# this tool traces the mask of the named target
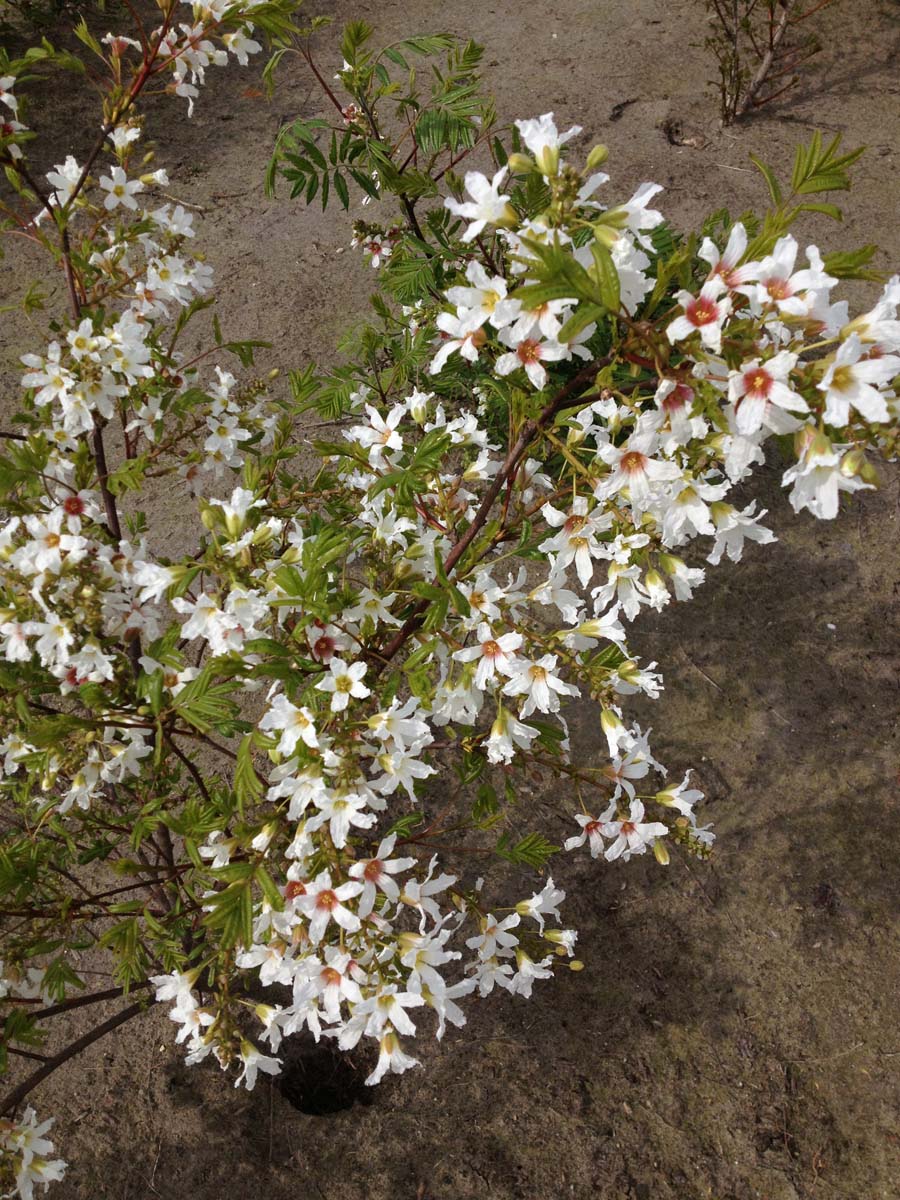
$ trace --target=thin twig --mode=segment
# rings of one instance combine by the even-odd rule
[[[735,120],[746,114],[749,109],[754,106],[754,102],[770,71],[779,46],[788,27],[790,14],[795,0],[783,0],[783,12],[771,35],[769,48],[764,55],[754,76],[743,97],[736,107],[734,112]]]

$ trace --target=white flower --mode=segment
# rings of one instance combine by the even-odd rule
[[[884,385],[900,372],[900,356],[890,355],[863,360],[864,347],[858,334],[853,332],[840,347],[818,386],[825,395],[825,422],[840,428],[849,424],[851,406],[866,420],[872,422],[888,422],[889,416],[886,398],[875,385]]]
[[[564,572],[569,565],[574,562],[579,580],[584,588],[590,582],[594,571],[594,559],[606,557],[606,546],[596,540],[598,534],[606,531],[612,523],[612,515],[598,507],[589,513],[587,497],[579,496],[574,500],[571,512],[567,514],[546,503],[540,511],[549,525],[559,529],[559,533],[543,541],[539,547],[542,551],[556,555],[554,562],[554,572]]]
[[[794,266],[799,246],[793,236],[789,234],[777,240],[772,253],[759,263],[757,277],[758,283],[737,288],[751,300],[751,308],[758,311],[773,304],[779,314],[806,317],[808,309],[807,301],[800,293],[826,290],[835,284],[836,280],[825,273],[818,251],[814,246],[808,247],[807,254],[811,267],[794,273]]]
[[[609,862],[620,857],[625,861],[634,855],[643,854],[654,841],[668,833],[668,826],[659,822],[644,822],[645,809],[643,803],[635,798],[631,803],[628,816],[619,820],[605,822],[601,828],[604,836],[613,840],[611,845],[607,847],[604,856]]]
[[[544,917],[549,915],[559,921],[558,905],[565,900],[566,893],[555,886],[552,877],[549,877],[543,889],[528,900],[521,901],[516,906],[516,912],[523,916],[529,916],[538,922],[541,932],[544,930]]]
[[[511,993],[520,995],[527,999],[531,997],[533,985],[535,981],[552,978],[553,972],[551,968],[553,961],[553,956],[548,956],[536,963],[520,946],[515,953],[517,971],[512,981],[510,989]]]
[[[524,368],[525,374],[535,388],[541,389],[546,385],[548,376],[543,363],[569,358],[571,353],[568,347],[555,341],[539,341],[531,337],[518,339],[514,329],[503,329],[500,334],[500,340],[506,345],[513,347],[512,351],[498,357],[495,364],[495,370],[498,375],[505,376],[520,368]]]
[[[240,1086],[242,1082],[248,1091],[253,1089],[256,1083],[257,1075],[260,1070],[266,1074],[273,1075],[279,1074],[281,1070],[281,1065],[278,1059],[264,1055],[250,1043],[241,1039],[240,1054],[243,1064],[243,1069],[235,1081],[235,1087]]]
[[[527,148],[533,155],[539,168],[544,176],[553,177],[558,173],[559,147],[581,132],[581,126],[574,126],[564,133],[559,135],[554,119],[554,115],[551,111],[536,119],[516,120],[515,124],[518,129]]]
[[[396,844],[397,834],[392,834],[381,841],[373,858],[355,862],[349,868],[348,872],[351,877],[363,881],[363,890],[359,898],[358,913],[361,918],[365,918],[373,911],[377,893],[376,889],[381,891],[388,899],[395,903],[399,900],[400,888],[391,876],[412,869],[417,861],[411,857],[391,859],[390,856]]]
[[[521,918],[517,912],[513,912],[500,922],[491,912],[481,919],[481,933],[465,941],[468,947],[477,951],[480,959],[488,960],[500,953],[509,953],[519,942],[518,936],[509,932],[520,924]]]
[[[314,801],[319,811],[306,821],[306,831],[310,834],[328,823],[331,837],[336,848],[341,849],[346,846],[348,834],[353,827],[365,829],[371,828],[377,818],[375,812],[367,811],[368,805],[367,797],[354,793],[341,793],[328,791],[315,797]]]
[[[394,1032],[389,1032],[380,1040],[379,1051],[379,1058],[375,1068],[365,1081],[366,1085],[373,1086],[379,1083],[386,1073],[390,1072],[400,1074],[413,1067],[419,1065],[420,1061],[404,1053]]]
[[[463,648],[455,652],[452,657],[459,662],[478,661],[474,684],[480,689],[484,689],[489,681],[494,680],[499,675],[511,676],[515,672],[516,662],[514,651],[522,645],[522,637],[518,633],[512,632],[495,637],[489,624],[482,621],[477,630],[478,645]]]
[[[758,524],[767,510],[754,514],[755,501],[741,511],[728,504],[716,502],[710,507],[715,528],[715,542],[712,550],[707,559],[712,565],[718,565],[724,552],[733,561],[740,561],[743,550],[743,544],[746,539],[762,544],[768,544],[777,540],[771,530]]]
[[[64,205],[70,198],[81,175],[81,168],[73,156],[69,154],[63,164],[57,164],[54,169],[46,174],[46,178],[53,188],[53,202],[60,206]]]
[[[371,787],[377,792],[388,795],[396,791],[398,787],[403,786],[412,803],[416,803],[415,781],[427,778],[437,773],[434,767],[417,759],[413,754],[418,751],[415,745],[409,752],[400,748],[378,755],[375,761],[384,773],[372,782]]]
[[[361,920],[342,903],[360,894],[363,890],[363,884],[356,881],[350,881],[333,888],[330,873],[324,870],[307,887],[306,894],[295,898],[295,907],[309,919],[308,933],[310,940],[314,945],[320,942],[328,924],[332,919],[347,932],[357,932],[361,927]]]
[[[99,181],[99,187],[108,193],[104,201],[104,206],[109,212],[121,205],[130,210],[137,210],[137,202],[134,198],[135,194],[144,190],[144,185],[140,179],[128,180],[126,173],[122,167],[114,166],[110,176],[100,176]]]
[[[494,174],[491,182],[480,172],[467,172],[465,176],[465,189],[473,200],[460,203],[450,198],[445,199],[445,207],[456,216],[464,217],[471,222],[462,237],[463,242],[471,241],[480,234],[487,224],[498,224],[516,220],[515,213],[509,203],[509,195],[500,193],[499,189],[507,173],[508,167],[503,167]]]
[[[539,732],[536,728],[520,721],[501,705],[491,729],[487,744],[487,757],[489,762],[493,764],[510,762],[514,756],[516,747],[528,749]]]
[[[243,66],[248,65],[249,60],[248,55],[258,53],[262,48],[260,43],[248,36],[251,27],[246,27],[222,34],[222,41],[229,51],[234,54],[239,64]]]
[[[477,361],[479,348],[484,342],[484,334],[480,327],[470,328],[472,322],[448,312],[440,312],[436,319],[437,328],[443,333],[445,337],[429,367],[429,373],[433,375],[440,373],[452,353],[457,350],[467,362]]]
[[[364,698],[370,695],[370,690],[361,681],[367,670],[367,664],[359,662],[348,665],[339,658],[333,658],[329,665],[329,673],[316,685],[316,689],[332,694],[330,708],[332,712],[340,712],[347,709],[350,697]]]
[[[798,423],[792,418],[785,419],[784,411],[807,413],[809,409],[805,400],[788,386],[789,375],[797,361],[797,355],[786,351],[781,351],[765,362],[755,359],[745,364],[739,372],[732,372],[729,381],[729,400],[735,407],[735,425],[740,435],[749,436],[764,427],[777,433],[792,432]]]
[[[627,215],[626,227],[635,237],[638,243],[647,250],[652,250],[652,241],[643,235],[642,230],[655,228],[664,222],[663,215],[658,211],[647,207],[650,200],[662,190],[662,185],[647,182],[641,185],[630,200],[622,207]]]
[[[718,279],[712,279],[703,285],[699,296],[695,297],[685,291],[680,291],[675,297],[685,312],[669,324],[666,331],[669,341],[673,344],[689,337],[694,333],[699,332],[702,344],[708,349],[717,354],[721,352],[722,327],[731,310],[730,298],[720,298],[722,285]]]
[[[599,456],[613,468],[611,473],[597,484],[593,492],[598,499],[605,500],[618,492],[627,491],[631,506],[637,514],[646,511],[652,500],[654,492],[654,485],[679,478],[682,472],[677,463],[651,457],[657,447],[658,437],[651,429],[643,433],[635,433],[622,446],[606,445],[599,448]]]
[[[369,718],[367,724],[375,736],[383,742],[391,740],[398,749],[409,749],[413,743],[417,742],[421,745],[432,740],[428,724],[415,715],[421,704],[415,696],[402,703],[396,696],[388,709],[380,711]]]
[[[581,833],[566,839],[563,845],[565,850],[569,851],[582,846],[588,841],[592,859],[603,853],[605,844],[603,840],[603,824],[610,819],[615,811],[615,806],[613,802],[603,815],[597,818],[587,814],[575,814],[575,820],[581,828]]]
[[[516,300],[507,300],[507,283],[502,276],[490,277],[479,262],[472,260],[466,267],[466,278],[471,286],[453,286],[446,291],[447,299],[457,307],[457,315],[462,326],[472,331],[479,328],[487,321],[496,328],[502,328],[518,317],[522,305]]]
[[[282,731],[277,747],[278,752],[287,757],[294,754],[298,741],[302,741],[308,748],[317,749],[318,739],[311,711],[306,706],[296,707],[283,694],[279,694],[272,702],[269,708],[259,722],[259,728],[264,731]]]
[[[580,694],[578,688],[565,682],[553,673],[557,660],[556,655],[548,654],[534,662],[520,661],[518,673],[502,688],[504,694],[514,696],[523,694],[526,698],[520,710],[521,717],[527,717],[536,710],[544,713],[557,713],[560,707],[559,696],[576,696]]]
[[[760,264],[756,261],[739,265],[747,249],[748,239],[746,230],[742,222],[736,222],[730,231],[725,250],[720,253],[714,242],[708,237],[703,239],[698,255],[710,265],[710,274],[712,278],[718,277],[728,289],[733,289],[758,277]]]
[[[839,505],[839,491],[852,492],[873,486],[855,477],[843,474],[840,468],[842,455],[822,433],[815,433],[797,464],[786,471],[782,479],[783,486],[793,485],[789,498],[791,505],[796,513],[806,508],[819,519],[833,519],[837,516]]]
[[[367,404],[365,408],[370,424],[355,426],[344,432],[345,438],[369,449],[369,463],[373,466],[379,466],[386,451],[402,449],[403,441],[396,428],[406,413],[406,406],[402,404],[395,405],[385,420],[372,405]]]

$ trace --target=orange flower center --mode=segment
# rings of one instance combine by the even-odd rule
[[[519,359],[523,364],[526,364],[540,361],[540,352],[539,343],[532,339],[525,339],[519,344],[516,352]]]

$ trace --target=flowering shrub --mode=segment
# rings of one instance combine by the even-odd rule
[[[522,783],[565,779],[572,830],[563,847],[607,864],[650,852],[664,866],[672,850],[704,858],[714,841],[689,778],[668,780],[643,731],[624,711],[631,694],[658,695],[662,677],[627,649],[626,622],[692,595],[710,565],[775,539],[746,491],[773,435],[792,459],[783,477],[794,509],[834,518],[842,494],[875,485],[868,452],[896,452],[900,280],[893,278],[873,310],[854,319],[832,292],[841,277],[865,275],[872,249],[823,256],[788,232],[800,212],[839,213],[817,195],[846,188],[853,154],[816,140],[798,153],[789,187],[761,166],[773,203],[761,219],[714,214],[698,234],[680,235],[653,206],[659,185],[645,183],[626,201],[606,200],[605,148],[582,153],[549,113],[502,131],[478,87],[479,48],[444,36],[410,39],[375,54],[365,24],[348,26],[336,81],[316,66],[307,35],[291,27],[291,0],[193,3],[159,0],[160,28],[86,42],[108,69],[101,134],[85,162],[69,157],[39,179],[28,163],[23,96],[37,66],[73,63],[47,48],[1,66],[2,158],[19,198],[5,209],[12,227],[46,247],[65,277],[71,311],[57,315],[51,342],[24,356],[23,401],[0,462],[3,493],[0,733],[7,828],[0,856],[6,1051],[44,1059],[0,1104],[3,1183],[25,1197],[64,1171],[32,1108],[15,1114],[34,1086],[76,1052],[148,1008],[148,992],[167,1008],[191,1064],[212,1056],[244,1086],[279,1070],[279,1043],[294,1033],[373,1047],[369,1084],[413,1067],[412,1035],[465,1024],[465,1004],[498,988],[523,997],[560,969],[581,967],[560,911],[566,894],[546,875],[520,895],[490,861],[543,871],[557,848],[533,822]],[[295,121],[280,134],[267,185],[284,178],[298,197],[371,202],[352,239],[378,271],[373,321],[355,338],[345,367],[242,380],[211,358],[228,351],[249,371],[255,345],[226,341],[215,319],[209,349],[189,357],[180,348],[185,328],[211,304],[211,271],[193,251],[193,217],[181,206],[151,199],[167,177],[140,157],[142,93],[163,87],[194,105],[207,68],[260,50],[260,36],[276,43],[266,77],[299,55],[334,106],[334,120]],[[129,994],[129,1002],[57,1055],[40,1055],[46,1017]],[[610,754],[601,764],[573,760],[562,705],[577,696],[595,703]],[[161,488],[180,491],[201,520],[167,557],[151,526]],[[308,412],[335,426],[313,473],[300,469]],[[114,987],[85,993],[85,962],[109,969]],[[423,84],[413,63],[439,60]],[[469,155],[488,172],[454,170]]]

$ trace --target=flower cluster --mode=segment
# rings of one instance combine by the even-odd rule
[[[172,0],[150,47],[123,37],[107,39],[110,70],[120,85],[129,54],[141,61],[99,149],[83,165],[68,157],[38,186],[15,139],[0,148],[39,209],[22,221],[47,241],[60,229],[72,311],[43,352],[24,356],[22,431],[1,463],[9,517],[0,536],[0,785],[18,822],[3,852],[26,920],[4,948],[6,995],[65,1002],[79,976],[46,946],[67,945],[69,913],[115,961],[118,981],[155,988],[192,1063],[212,1056],[247,1087],[278,1070],[281,1041],[298,1033],[373,1050],[369,1084],[417,1064],[408,1044],[431,1008],[435,1037],[466,1022],[464,1001],[502,989],[525,998],[557,969],[578,969],[575,930],[563,927],[564,891],[548,876],[524,899],[492,869],[477,877],[465,864],[469,853],[541,870],[560,849],[530,825],[533,785],[565,780],[553,801],[571,831],[563,847],[605,864],[642,855],[709,854],[714,835],[694,812],[703,799],[686,774],[673,783],[626,707],[632,695],[659,696],[661,673],[629,650],[627,626],[645,611],[690,598],[709,566],[775,540],[747,489],[772,435],[792,436],[796,459],[783,475],[794,508],[833,518],[841,495],[874,485],[868,453],[897,449],[900,278],[859,318],[832,296],[842,264],[809,246],[803,268],[783,205],[761,231],[730,221],[698,242],[681,240],[651,205],[661,188],[647,182],[622,203],[605,204],[602,146],[575,165],[576,127],[560,134],[551,114],[516,122],[515,150],[487,174],[434,172],[454,189],[419,223],[413,198],[400,189],[403,224],[354,227],[385,288],[354,363],[325,373],[291,371],[289,397],[200,361],[223,349],[251,367],[253,345],[223,342],[190,357],[178,345],[184,327],[210,300],[211,270],[187,248],[195,229],[182,205],[145,203],[166,176],[131,169],[141,132],[133,89],[159,69],[192,105],[207,66],[258,50],[248,13],[263,27],[278,4],[194,3],[191,24],[177,24]],[[386,136],[370,115],[380,76],[348,35],[342,80],[353,104],[338,101],[329,160],[308,137],[299,172],[348,170],[368,198],[404,187],[402,172],[385,170]],[[162,487],[199,518],[168,558],[135,500]],[[565,707],[578,699],[596,704],[609,760],[583,764],[570,746]],[[20,1192],[61,1170],[27,1113],[22,1156]],[[338,426],[310,476],[301,467],[310,408]],[[832,150],[811,154],[807,191],[838,173]],[[0,79],[0,100],[17,113],[12,76]],[[448,45],[418,38],[409,53]]]

